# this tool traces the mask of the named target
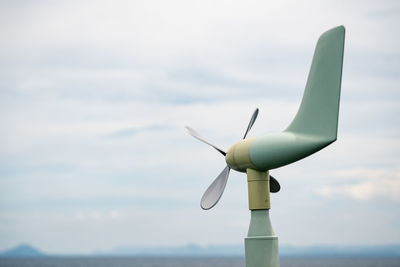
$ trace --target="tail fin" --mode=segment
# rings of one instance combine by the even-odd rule
[[[300,107],[295,117],[289,126],[285,131],[316,135],[332,142],[336,140],[337,132],[338,117],[342,71],[344,46],[345,29],[342,25],[328,31],[321,35],[318,41],[315,51],[305,90]]]

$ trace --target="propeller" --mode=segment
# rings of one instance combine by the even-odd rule
[[[211,146],[219,152],[224,156],[226,155],[226,152],[225,152],[212,144],[207,141],[202,137],[194,130],[191,128],[187,126],[185,127],[189,134],[193,136],[195,138]]]
[[[231,168],[227,165],[212,183],[207,189],[203,195],[201,201],[201,208],[205,210],[211,209],[213,207],[217,204],[223,193],[228,179],[230,170]],[[204,139],[203,137],[190,127],[187,126],[185,127],[189,134],[200,141],[209,145],[219,152],[224,156],[226,156],[226,152],[214,145]],[[243,137],[244,140],[252,127],[256,120],[258,115],[259,110],[258,108],[254,111],[250,120],[246,131]],[[278,182],[274,177],[270,176],[270,192],[275,193],[280,190],[280,186]]]

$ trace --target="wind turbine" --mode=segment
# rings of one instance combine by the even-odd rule
[[[246,267],[279,267],[278,239],[275,235],[269,218],[270,200],[270,192],[278,192],[281,188],[276,179],[269,175],[270,170],[287,165],[304,158],[318,151],[336,141],[338,120],[343,59],[345,30],[344,26],[338,26],[322,34],[317,43],[303,97],[298,112],[288,127],[280,133],[270,134],[259,137],[246,138],[258,115],[258,108],[254,111],[244,135],[243,139],[233,145],[227,152],[208,142],[190,127],[186,127],[188,133],[197,139],[211,146],[224,156],[227,165],[207,189],[201,200],[201,207],[206,210],[215,206],[221,197],[226,185],[231,169],[247,173],[249,206],[251,213],[251,220],[247,238],[245,238]]]

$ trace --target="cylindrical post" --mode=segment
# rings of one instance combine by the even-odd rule
[[[270,199],[269,172],[261,172],[251,169],[246,169],[247,175],[248,187],[249,209],[254,210],[270,209]]]
[[[259,172],[248,168],[247,170],[249,201],[249,208],[251,211],[251,216],[250,225],[247,238],[245,238],[245,247],[246,267],[279,267],[279,261],[278,238],[274,233],[269,216],[270,203],[269,180],[269,172]]]

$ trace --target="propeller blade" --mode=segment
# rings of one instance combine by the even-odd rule
[[[208,188],[203,195],[201,201],[201,208],[205,210],[206,210],[210,209],[215,206],[221,197],[223,193],[229,176],[230,168],[229,166],[226,166],[223,170]]]
[[[225,152],[219,148],[215,146],[207,141],[202,137],[194,130],[191,128],[187,126],[185,128],[190,135],[199,140],[211,146],[218,151],[224,156],[226,155],[226,152]]]
[[[280,185],[279,183],[275,178],[270,175],[270,191],[271,193],[275,193],[280,191]]]
[[[249,131],[253,125],[258,115],[259,110],[257,107],[256,109],[253,113],[253,114],[249,123],[246,131],[244,135],[243,139],[245,139]]]

